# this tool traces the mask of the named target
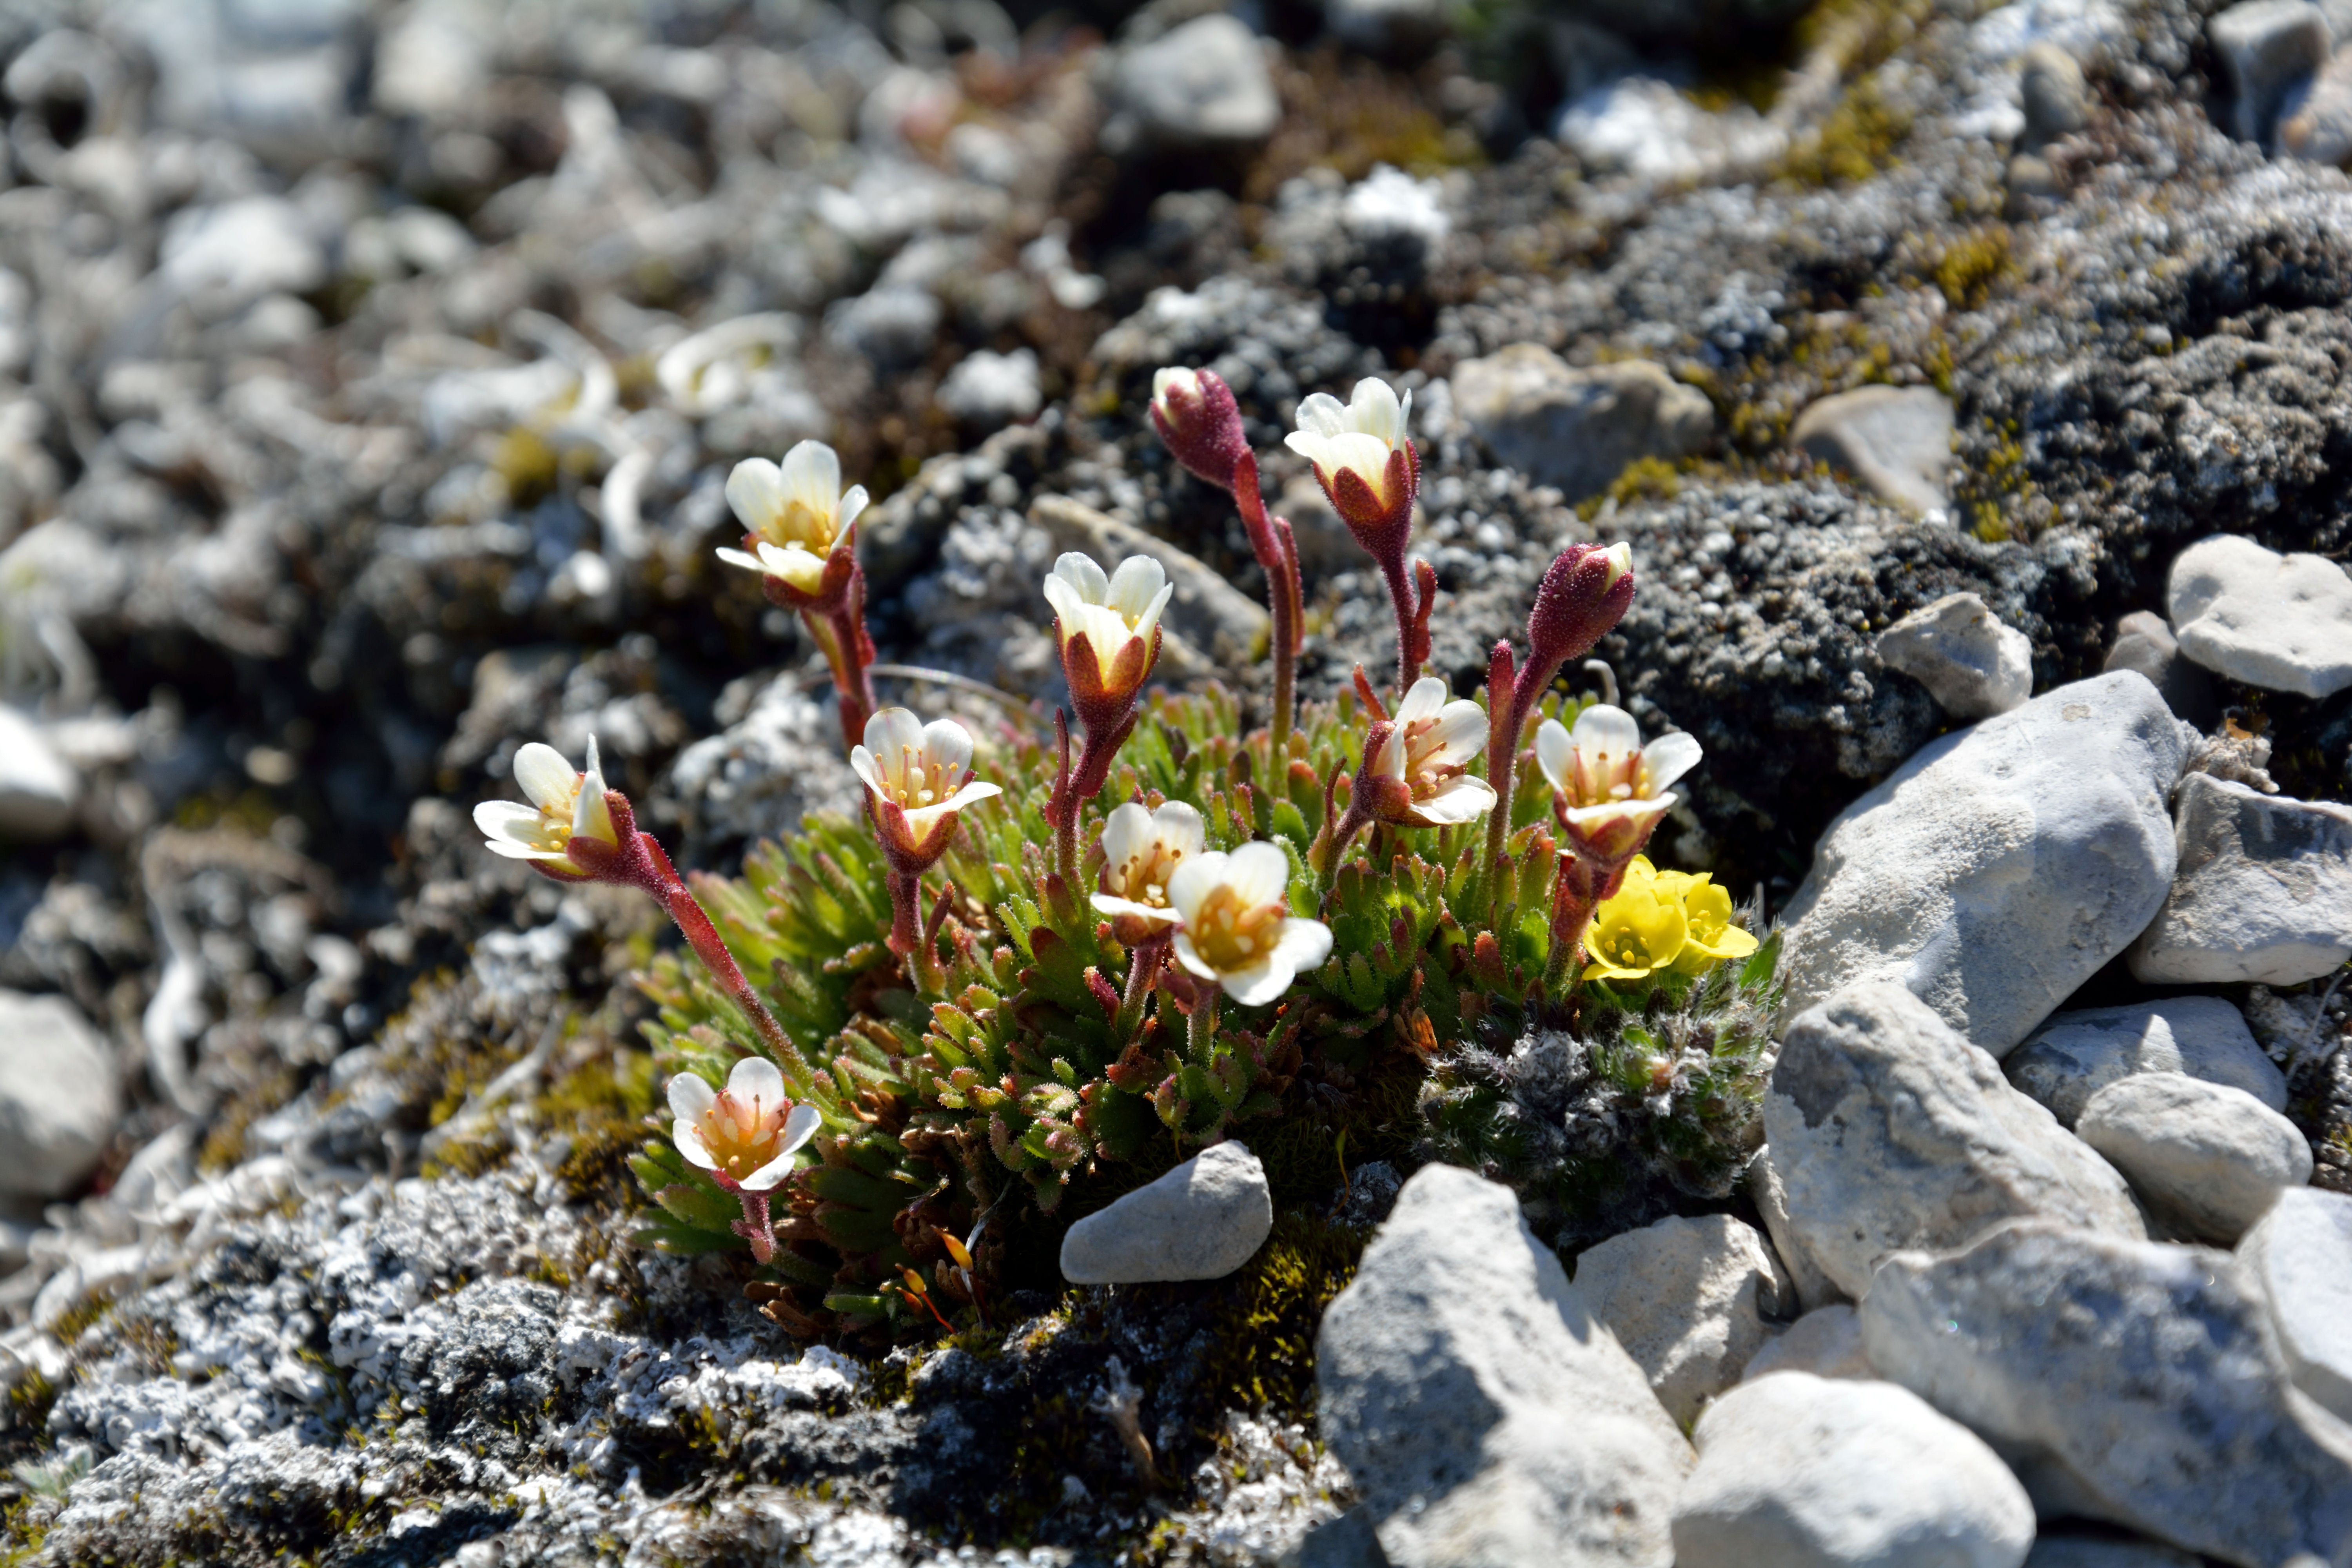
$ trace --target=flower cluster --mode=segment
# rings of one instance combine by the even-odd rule
[[[1587,946],[1592,959],[1582,973],[1587,981],[1639,982],[1662,973],[1693,976],[1723,961],[1744,958],[1758,951],[1758,938],[1736,924],[1729,894],[1707,875],[1657,869],[1646,857],[1637,855],[1626,865],[1618,890],[1601,901],[1593,915]]]

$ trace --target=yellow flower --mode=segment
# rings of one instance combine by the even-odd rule
[[[1585,940],[1589,960],[1583,978],[1619,981],[1640,980],[1673,966],[1685,946],[1690,929],[1682,900],[1664,886],[1646,858],[1637,857],[1628,864],[1619,892],[1600,904]]]
[[[1727,890],[1713,883],[1708,875],[1668,871],[1655,874],[1661,889],[1670,889],[1683,906],[1688,929],[1685,948],[1674,966],[1678,973],[1696,975],[1717,962],[1745,958],[1759,949],[1759,941],[1752,933],[1732,923],[1733,906]]]

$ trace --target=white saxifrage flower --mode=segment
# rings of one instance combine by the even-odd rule
[[[715,1090],[697,1074],[682,1071],[670,1079],[667,1096],[675,1118],[671,1137],[682,1158],[709,1173],[727,1189],[762,1193],[773,1189],[793,1173],[795,1153],[818,1131],[822,1116],[814,1103],[793,1104],[777,1066],[756,1056],[736,1062],[724,1089]]]
[[[1182,923],[1172,941],[1175,957],[1192,975],[1218,984],[1234,1001],[1249,1006],[1274,1002],[1286,991],[1299,970],[1318,968],[1329,955],[1333,935],[1322,921],[1292,916],[1286,898],[1290,862],[1280,848],[1260,840],[1229,852],[1207,851],[1179,866],[1167,887],[1168,899]]]
[[[1344,500],[1342,475],[1351,475],[1367,489],[1373,501],[1385,510],[1399,498],[1391,492],[1391,457],[1407,447],[1412,398],[1409,391],[1401,400],[1386,382],[1368,375],[1356,383],[1345,405],[1328,394],[1314,394],[1298,404],[1297,429],[1286,437],[1286,445],[1309,461],[1344,518],[1356,522]]]
[[[529,742],[517,752],[512,767],[513,778],[531,802],[529,805],[507,801],[483,802],[475,808],[474,819],[492,852],[506,858],[538,862],[557,874],[578,877],[591,874],[572,858],[574,839],[589,840],[611,849],[619,847],[619,836],[605,798],[607,786],[602,773],[596,742],[593,734],[588,742],[586,771],[576,773],[558,751],[543,742]]]
[[[1095,910],[1112,917],[1122,927],[1121,941],[1131,942],[1164,932],[1181,920],[1170,900],[1169,887],[1178,868],[1204,853],[1204,821],[1197,809],[1181,801],[1169,801],[1154,811],[1130,801],[1113,809],[1103,828],[1101,840],[1106,858],[1099,889],[1090,899]]]
[[[1385,740],[1372,759],[1368,777],[1379,795],[1372,807],[1383,820],[1410,826],[1441,826],[1470,821],[1495,806],[1496,793],[1486,780],[1466,774],[1465,766],[1482,753],[1487,738],[1487,716],[1475,701],[1448,699],[1447,684],[1438,677],[1423,677],[1414,683],[1395,713]]]
[[[842,489],[840,461],[833,447],[818,440],[803,440],[789,451],[781,466],[760,458],[746,459],[734,467],[726,486],[727,500],[750,534],[746,541],[757,553],[724,547],[718,552],[720,560],[772,577],[802,600],[815,601],[841,589],[854,563],[855,522],[868,501],[864,486]]]
[[[1636,721],[1621,708],[1597,703],[1580,713],[1571,731],[1550,719],[1538,729],[1536,749],[1538,765],[1556,793],[1557,816],[1571,843],[1603,863],[1622,862],[1637,852],[1677,799],[1667,787],[1699,762],[1703,752],[1696,739],[1685,732],[1667,733],[1644,747]]]
[[[953,836],[957,812],[1003,792],[997,784],[973,781],[970,763],[974,749],[971,734],[954,720],[940,719],[926,725],[906,708],[886,708],[876,712],[865,726],[864,742],[851,751],[851,766],[868,789],[881,847],[899,870],[923,870],[940,858]]]
[[[1143,684],[1157,658],[1160,618],[1173,592],[1161,563],[1149,556],[1130,556],[1109,575],[1087,554],[1071,552],[1061,555],[1042,586],[1055,614],[1065,670],[1078,713],[1091,723],[1105,707],[1124,707]]]

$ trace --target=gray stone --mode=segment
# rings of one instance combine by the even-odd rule
[[[1717,1214],[1696,1218],[1675,1216],[1608,1239],[1580,1255],[1574,1278],[1575,1287],[1643,1371],[1669,1415],[1686,1426],[1706,1401],[1734,1383],[1769,1334],[1766,1320],[1793,1310],[1793,1295],[1765,1237],[1732,1215]]]
[[[2243,1090],[2170,1072],[2147,1072],[2121,1078],[2090,1098],[2076,1129],[2082,1138],[2109,1161],[2158,1215],[2187,1234],[2223,1245],[2234,1244],[2284,1191],[2308,1183],[2314,1164],[2310,1147],[2292,1122]]]
[[[2318,69],[2327,58],[2331,38],[2320,7],[2305,0],[2249,0],[2210,16],[2207,29],[2232,100],[2228,127],[2241,140],[2264,143],[2291,92]]]
[[[1244,1144],[1230,1141],[1216,1144],[1074,1225],[1066,1234],[1059,1257],[1063,1276],[1073,1284],[1113,1284],[1221,1279],[1244,1265],[1265,1241],[1274,1223],[1270,1193],[1262,1163]]]
[[[1996,1446],[2039,1494],[2065,1495],[2074,1510],[2237,1564],[2286,1564],[2305,1552],[2331,1565],[2352,1557],[2352,1431],[2294,1391],[2252,1275],[2227,1253],[2096,1234],[2032,1219],[1999,1227],[1957,1253],[1898,1253],[1882,1264],[1859,1313],[1873,1363]]]
[[[2163,617],[2152,612],[2137,611],[2121,617],[2116,624],[2116,637],[2103,663],[2103,670],[2136,669],[2156,685],[2173,713],[2203,730],[2210,727],[2220,712],[2210,672],[2180,654],[2178,641]]]
[[[1788,1213],[1785,1191],[1774,1171],[1769,1143],[1759,1149],[1748,1165],[1747,1177],[1750,1194],[1763,1218],[1775,1252],[1793,1289],[1795,1308],[1806,1313],[1845,1300],[1844,1292],[1823,1272],[1801,1238]]]
[[[2133,975],[2151,983],[2294,984],[2325,975],[2352,955],[2352,807],[2263,794],[2248,785],[2198,772],[2181,782],[2177,806],[2177,875],[2160,910],[2130,951]]]
[[[940,405],[966,424],[986,432],[1035,416],[1043,403],[1039,361],[1034,350],[1024,347],[1004,354],[980,349],[959,362],[941,383],[937,395]]]
[[[72,828],[81,791],[80,775],[47,742],[37,725],[14,707],[0,704],[0,837],[40,841],[55,839]]]
[[[1511,1191],[1457,1168],[1433,1164],[1414,1174],[1364,1255],[1356,1278],[1326,1311],[1317,1351],[1322,1436],[1349,1473],[1386,1558],[1402,1567],[1574,1568],[1630,1563],[1668,1568],[1670,1507],[1693,1458],[1689,1447],[1635,1364],[1525,1224]]]
[[[1796,450],[1853,474],[1869,492],[1885,500],[1922,512],[1942,510],[1948,503],[1947,478],[1954,424],[1951,400],[1933,388],[1872,385],[1822,398],[1808,405],[1791,428],[1789,444]]]
[[[2188,742],[2152,685],[2136,672],[2119,671],[2052,689],[2016,710],[1932,742],[1834,819],[1820,839],[1811,873],[1788,909],[1784,967],[1790,1008],[1801,1011],[1853,980],[1889,979],[1910,986],[1977,1046],[2000,1058],[2144,929],[2171,887],[2177,855],[2165,802],[2183,766]]]
[[[2031,640],[2022,633],[1998,621],[1979,596],[1972,593],[1951,594],[1903,617],[1878,636],[1873,647],[1883,663],[1920,681],[1952,719],[1971,723],[2019,707],[2030,699],[2032,680]]]
[[[114,1136],[124,1109],[112,1057],[103,1038],[66,998],[0,990],[0,1196],[59,1197],[74,1192],[88,1178]]]
[[[2312,81],[2307,91],[2277,127],[2280,150],[2304,160],[2342,167],[2352,161],[2352,49],[2338,48]]]
[[[2239,535],[2217,535],[2192,544],[2176,558],[2167,582],[2167,613],[2182,652],[2200,665],[2244,684],[2321,699],[2352,685],[2352,580],[2341,566],[2325,557],[2305,553],[2280,554]],[[2254,0],[2242,10],[2288,0]]]
[[[1782,1372],[1727,1392],[1700,1418],[1696,1434],[1700,1458],[1675,1509],[1675,1568],[1836,1568],[1902,1564],[1904,1568],[2021,1568],[2034,1537],[2034,1509],[2023,1487],[1981,1439],[1907,1390],[1886,1382],[1824,1379],[1801,1372]]]
[[[2004,1071],[2015,1087],[2051,1110],[2062,1124],[2073,1129],[2091,1096],[2118,1079],[2133,1073],[2174,1072],[2244,1090],[2273,1110],[2284,1110],[2287,1089],[2283,1074],[2258,1045],[2237,1008],[2223,998],[2181,995],[2147,1004],[2060,1012],[2003,1061]]]
[[[1030,508],[1030,520],[1047,532],[1055,550],[1087,552],[1109,571],[1129,555],[1148,554],[1160,563],[1174,591],[1163,616],[1163,647],[1158,671],[1163,679],[1210,675],[1222,664],[1247,662],[1262,654],[1270,635],[1270,617],[1265,606],[1238,589],[1206,563],[1138,526],[1062,496],[1040,495]]]
[[[1502,463],[1576,500],[1605,489],[1629,464],[1644,458],[1678,458],[1700,449],[1712,435],[1713,412],[1705,395],[1649,361],[1628,361],[1579,369],[1538,344],[1520,343],[1457,365],[1450,381],[1457,411]]]
[[[1743,1370],[1742,1383],[1776,1372],[1795,1371],[1827,1378],[1873,1379],[1877,1376],[1862,1344],[1858,1316],[1853,1307],[1838,1302],[1807,1313],[1778,1336],[1768,1342]]]
[[[2236,1253],[2256,1279],[2293,1381],[2302,1392],[2342,1419],[2352,1422],[2352,1194],[2296,1186],[2280,1194],[2272,1207],[2241,1241]]]
[[[1812,1258],[1847,1297],[1864,1298],[1880,1258],[1897,1248],[1954,1247],[2010,1216],[2044,1215],[2134,1238],[2146,1232],[2123,1179],[2042,1107],[2011,1087],[1990,1055],[1969,1045],[1921,1000],[1896,984],[1878,982],[1857,984],[1798,1016],[1790,1026],[1764,1100],[1765,1131],[1793,1229]]]
[[[2026,1559],[2025,1568],[2199,1568],[2199,1559],[2155,1542],[2086,1536],[2042,1536],[2039,1538]]]
[[[2071,53],[2045,40],[2029,47],[2020,65],[2020,91],[2025,124],[2020,145],[2033,149],[2083,128],[2088,119],[2089,93],[2081,66]]]
[[[1377,55],[1410,55],[1424,50],[1444,37],[1451,26],[1448,8],[1438,0],[1324,0],[1324,20],[1330,33],[1350,47]]]
[[[1126,52],[1116,65],[1111,96],[1115,107],[1133,121],[1134,132],[1149,142],[1175,146],[1243,145],[1265,140],[1280,121],[1281,108],[1259,39],[1242,21],[1223,13],[1197,17]]]

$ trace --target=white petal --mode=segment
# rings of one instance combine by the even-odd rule
[[[749,458],[739,462],[731,471],[724,490],[730,508],[748,531],[758,533],[782,511],[785,497],[783,476],[775,464],[764,458]]]
[[[1214,981],[1221,978],[1217,971],[1202,959],[1187,933],[1180,929],[1172,938],[1172,952],[1177,960],[1186,970],[1199,978]]]
[[[1136,621],[1134,630],[1137,637],[1149,642],[1173,592],[1172,583],[1161,586]]]
[[[906,810],[905,819],[910,830],[919,837],[925,835],[940,818],[962,810],[1002,793],[1001,786],[991,783],[969,782],[948,799],[927,806]]]
[[[1163,804],[1151,816],[1153,828],[1162,846],[1182,858],[1197,857],[1205,846],[1204,822],[1201,813],[1188,803],[1171,800]]]
[[[1180,866],[1172,875],[1166,888],[1166,894],[1170,903],[1188,923],[1197,915],[1202,902],[1213,889],[1223,883],[1227,877],[1229,856],[1222,851],[1207,851]]]
[[[853,771],[874,795],[887,799],[887,787],[873,753],[866,746],[860,744],[852,749],[849,759]]]
[[[1324,456],[1318,466],[1327,468],[1334,474],[1342,469],[1353,469],[1379,495],[1384,495],[1391,447],[1372,435],[1349,432],[1330,437],[1325,442]]]
[[[1169,585],[1164,566],[1153,557],[1131,556],[1123,561],[1108,582],[1106,601],[1129,625],[1139,621]]]
[[[602,773],[596,740],[592,732],[588,742],[587,765],[574,805],[572,833],[575,837],[591,837],[605,843],[618,845],[618,836],[605,797],[607,786]]]
[[[868,720],[863,731],[864,743],[879,763],[886,778],[898,778],[905,752],[920,749],[924,742],[924,730],[920,721],[910,710],[900,707],[887,707],[877,710]]]
[[[698,1128],[685,1120],[673,1122],[672,1141],[681,1156],[689,1163],[706,1170],[719,1170],[719,1163],[707,1147]]]
[[[1575,745],[1567,729],[1553,719],[1548,719],[1538,727],[1535,748],[1539,769],[1549,783],[1557,790],[1567,786],[1571,773]]]
[[[709,1111],[716,1098],[716,1092],[704,1079],[693,1071],[683,1071],[671,1076],[667,1088],[667,1102],[676,1116],[685,1121],[697,1121]]]
[[[925,726],[922,732],[922,742],[927,761],[933,765],[946,767],[951,773],[965,771],[973,753],[973,742],[966,728],[953,719],[941,718]]]
[[[1043,592],[1061,624],[1065,636],[1076,636],[1083,625],[1083,611],[1086,602],[1082,594],[1066,576],[1056,573],[1048,574],[1042,582]]]
[[[739,1100],[757,1100],[763,1110],[782,1107],[789,1098],[781,1071],[772,1062],[762,1057],[747,1057],[738,1061],[730,1071],[728,1085],[729,1094]]]
[[[1224,992],[1236,1002],[1245,1005],[1263,1005],[1277,1000],[1289,987],[1296,975],[1295,968],[1276,950],[1250,966],[1223,973],[1219,978]]]
[[[1289,861],[1281,849],[1266,841],[1255,841],[1239,847],[1229,857],[1226,879],[1245,909],[1284,900],[1289,876]]]
[[[1674,731],[1660,736],[1644,748],[1642,755],[1643,772],[1649,794],[1659,794],[1697,764],[1703,756],[1702,748],[1694,737],[1685,732]]]
[[[1298,405],[1296,423],[1299,433],[1323,437],[1333,436],[1351,428],[1346,407],[1335,397],[1326,393],[1316,393],[1302,400]]]
[[[1153,377],[1152,398],[1155,403],[1161,403],[1165,411],[1164,396],[1170,388],[1175,385],[1184,395],[1196,396],[1201,393],[1197,372],[1192,368],[1169,366],[1157,369]]]
[[[514,780],[530,800],[541,808],[568,804],[581,776],[554,747],[540,742],[530,742],[519,749],[511,764]]]
[[[473,819],[478,828],[491,840],[530,845],[533,842],[527,830],[535,829],[541,821],[541,815],[536,808],[510,801],[498,800],[480,803],[473,810]]]
[[[1471,821],[1493,808],[1497,797],[1495,791],[1484,779],[1464,774],[1454,779],[1428,799],[1416,803],[1412,809],[1415,816],[1428,826],[1447,826]]]
[[[716,552],[717,557],[726,563],[764,574],[768,569],[761,559],[740,550],[728,547],[720,547]]]
[[[1329,437],[1320,432],[1301,430],[1286,435],[1284,439],[1286,447],[1309,461],[1317,469],[1327,472],[1335,470],[1336,465],[1329,458]]]
[[[1475,701],[1459,699],[1445,705],[1436,715],[1437,722],[1426,737],[1431,749],[1424,754],[1432,761],[1458,765],[1484,753],[1489,731],[1487,714]]]
[[[522,860],[560,862],[568,860],[568,857],[563,850],[536,846],[526,842],[507,838],[490,839],[485,846],[490,852],[505,858]]]
[[[1678,798],[1670,793],[1654,798],[1629,800],[1570,808],[1565,814],[1565,821],[1571,826],[1596,829],[1621,817],[1642,826],[1654,825],[1669,812]]]
[[[840,497],[835,520],[835,529],[844,534],[869,504],[869,494],[864,486],[853,486]]]
[[[1333,946],[1333,936],[1328,927],[1318,920],[1292,917],[1286,920],[1275,951],[1276,956],[1288,963],[1297,971],[1310,970],[1320,966],[1328,957]]]
[[[1424,676],[1415,681],[1395,710],[1394,718],[1400,726],[1436,716],[1446,704],[1449,693],[1446,680],[1436,676]]]
[[[782,500],[795,500],[821,515],[833,515],[842,496],[839,457],[828,444],[810,438],[795,445],[785,456],[779,476]]]
[[[1107,861],[1113,867],[1118,866],[1145,849],[1155,837],[1153,815],[1139,803],[1128,802],[1115,807],[1105,822],[1100,837]]]
[[[737,1185],[748,1191],[763,1192],[771,1190],[789,1177],[794,1168],[795,1161],[793,1152],[782,1152],[740,1181]]]
[[[1350,427],[1378,438],[1384,447],[1392,448],[1402,445],[1403,439],[1402,411],[1394,390],[1384,381],[1373,376],[1360,379],[1352,389],[1349,412]]]
[[[782,1131],[782,1148],[787,1154],[794,1152],[808,1143],[822,1127],[822,1112],[814,1103],[804,1102],[796,1106],[787,1116]]]
[[[1372,761],[1372,771],[1377,773],[1402,780],[1403,776],[1405,761],[1405,744],[1402,727],[1392,725],[1386,732],[1378,754]]]
[[[1062,629],[1068,634],[1085,637],[1095,648],[1097,660],[1106,675],[1111,663],[1134,637],[1127,622],[1115,611],[1105,605],[1088,604],[1078,606],[1076,623],[1065,616]]]
[[[1107,604],[1109,589],[1109,578],[1090,556],[1072,551],[1058,557],[1053,574],[1066,582],[1077,592],[1081,602],[1097,605]]]
[[[1098,912],[1110,917],[1128,916],[1136,918],[1155,925],[1175,925],[1180,919],[1172,910],[1147,905],[1132,900],[1099,892],[1090,895],[1091,905]]]
[[[1604,752],[1613,761],[1627,757],[1641,750],[1641,736],[1638,724],[1626,710],[1603,702],[1585,709],[1577,716],[1571,735],[1576,750],[1590,756]]]
[[[1002,787],[994,783],[980,781],[968,781],[944,804],[945,809],[959,811],[1002,794]]]

